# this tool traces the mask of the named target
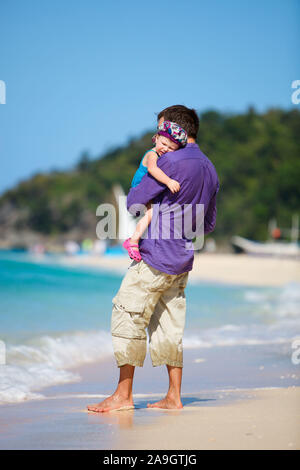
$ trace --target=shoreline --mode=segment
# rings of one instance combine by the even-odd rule
[[[242,254],[227,254],[201,253],[195,255],[193,270],[190,273],[189,280],[197,282],[209,282],[240,285],[246,286],[271,287],[280,287],[291,282],[300,282],[300,261],[296,260],[253,256]],[[127,256],[102,256],[84,255],[71,257],[73,256],[61,256],[59,262],[65,266],[82,267],[89,267],[107,270],[121,274],[124,274],[130,265],[131,261]]]
[[[291,450],[300,449],[300,387],[293,386],[285,388],[268,388],[233,390],[201,391],[196,394],[183,394],[182,399],[184,406],[182,410],[147,409],[147,402],[160,399],[164,394],[134,394],[135,410],[93,413],[86,411],[86,405],[103,399],[105,395],[86,393],[52,397],[15,405],[9,405],[2,409],[2,419],[0,423],[0,449],[10,450],[61,450],[66,449],[97,450],[222,450],[256,450]]]
[[[200,392],[209,394],[222,392],[231,392],[260,389],[285,388],[300,386],[300,367],[292,362],[291,357],[293,350],[289,341],[284,344],[244,345],[216,346],[209,348],[186,348],[183,342],[184,352],[183,375],[181,391],[184,396],[197,396]],[[111,394],[115,388],[119,373],[113,354],[91,361],[64,369],[74,374],[74,378],[64,382],[58,382],[44,386],[31,388],[29,397],[0,403],[0,410],[12,405],[21,406],[29,403],[43,402],[49,399],[63,398],[67,396],[75,397],[81,395],[104,397]],[[168,388],[168,378],[166,366],[153,367],[148,346],[147,353],[143,367],[136,367],[133,392],[137,397],[146,396],[162,396]],[[37,398],[31,395],[37,393]]]
[[[196,282],[217,283],[230,285],[256,287],[280,287],[293,282],[300,283],[300,259],[285,258],[231,253],[210,253],[204,252],[195,254],[193,268],[190,272],[189,277],[189,281]],[[123,277],[132,262],[125,252],[123,255],[113,255],[81,254],[77,255],[41,253],[41,254],[30,253],[22,254],[22,261],[40,264],[60,265],[60,266],[83,269],[93,269],[105,271],[109,273],[116,273]]]
[[[96,363],[84,364],[72,370],[81,376],[81,381],[55,385],[41,390],[43,398],[16,403],[1,405],[0,449],[91,449],[95,450],[174,449],[300,449],[300,392],[298,366],[292,364],[289,358],[283,362],[270,362],[270,348],[262,350],[258,359],[256,347],[221,347],[210,349],[187,350],[185,354],[182,390],[183,410],[147,409],[147,403],[156,401],[164,397],[168,384],[166,367],[153,368],[148,352],[143,368],[136,368],[133,393],[135,409],[126,411],[114,411],[107,413],[89,413],[86,409],[87,404],[98,403],[115,390],[118,373],[114,357],[109,357]]]

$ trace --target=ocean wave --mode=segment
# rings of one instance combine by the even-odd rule
[[[79,381],[80,377],[77,372],[72,370],[80,365],[95,362],[113,354],[111,335],[109,331],[99,330],[97,331],[77,331],[54,336],[49,334],[33,338],[21,344],[6,344],[6,365],[0,365],[0,403],[11,403],[44,398],[40,391],[45,387]],[[184,348],[191,349],[221,347],[284,344],[290,343],[295,339],[300,337],[300,294],[299,283],[291,283],[281,288],[275,289],[262,289],[248,288],[242,291],[240,302],[241,308],[239,315],[227,316],[227,323],[224,315],[218,318],[224,323],[211,327],[201,327],[201,322],[196,325],[191,318],[191,329],[186,329],[183,340]],[[224,305],[224,309],[233,307]],[[246,316],[244,307],[246,303]]]
[[[270,317],[286,318],[293,317],[300,317],[300,283],[296,282],[292,282],[282,287],[275,289],[266,289],[262,291],[254,289],[247,289],[244,294],[244,299],[248,302],[254,304],[257,310],[258,314],[262,313],[267,315]]]
[[[0,365],[0,372],[1,381],[0,386],[0,404],[21,402],[26,400],[39,399],[43,398],[43,394],[33,392],[49,386],[78,381],[80,378],[78,375],[68,371],[62,370],[58,370],[43,364],[44,365],[24,366]]]
[[[97,361],[109,356],[113,353],[110,333],[103,331],[97,332],[76,332],[62,335],[55,337],[49,335],[35,338],[32,339],[25,344],[17,345],[6,345],[6,364],[0,366],[0,404],[18,402],[26,400],[43,398],[43,395],[35,392],[49,386],[79,381],[80,377],[78,374],[66,369],[71,369],[77,366]]]
[[[283,344],[290,343],[300,337],[300,333],[299,322],[294,320],[286,320],[267,325],[263,324],[256,324],[236,325],[228,324],[213,328],[208,328],[192,333],[188,332],[184,335],[183,342],[184,348],[189,349],[208,348],[224,346],[240,346],[278,344]]]

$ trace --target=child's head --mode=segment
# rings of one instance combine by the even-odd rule
[[[154,137],[156,146],[156,150],[159,155],[169,152],[174,151],[180,148],[185,146],[187,142],[187,134],[184,129],[177,125],[176,123],[168,121],[164,121],[158,128],[158,132]]]
[[[159,124],[165,121],[170,121],[175,122],[183,128],[187,133],[189,138],[197,139],[197,137],[199,126],[199,119],[195,110],[182,105],[174,105],[168,107],[164,109],[158,114],[157,118]]]

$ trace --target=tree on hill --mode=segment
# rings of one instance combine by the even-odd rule
[[[215,165],[219,176],[220,186],[217,203],[218,207],[217,225],[214,234],[215,239],[228,239],[231,235],[236,234],[259,240],[265,240],[267,236],[267,225],[270,218],[277,218],[279,225],[290,226],[292,214],[299,212],[300,190],[300,112],[296,109],[289,110],[271,109],[262,114],[257,113],[251,106],[245,114],[226,114],[213,110],[207,110],[200,115],[200,127],[197,141],[201,149]],[[131,139],[128,144],[111,150],[103,155],[93,158],[86,151],[81,154],[77,163],[70,170],[36,174],[4,193],[0,199],[0,223],[16,230],[23,228],[45,234],[56,234],[67,233],[75,227],[86,225],[88,219],[91,226],[91,233],[95,233],[95,228],[98,221],[95,214],[97,206],[103,202],[112,201],[112,186],[117,183],[121,185],[126,193],[129,190],[132,178],[145,151],[152,147],[151,138],[154,132],[148,132],[139,138]],[[10,217],[11,211],[15,211],[15,217]]]

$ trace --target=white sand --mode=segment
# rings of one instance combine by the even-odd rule
[[[207,281],[256,286],[280,286],[290,282],[300,282],[300,261],[298,260],[250,256],[243,254],[214,254],[203,253],[195,255],[194,266],[190,276],[191,280]],[[115,257],[110,257],[92,256],[88,255],[84,256],[62,257],[61,262],[67,265],[76,266],[88,266],[117,271],[124,275],[131,262],[130,258],[125,256]]]
[[[231,254],[200,254],[195,257],[194,266],[191,278],[202,280],[217,281],[238,284],[279,286],[293,281],[300,282],[300,261],[288,259],[261,257],[251,256],[244,254],[237,255]]]
[[[244,399],[222,406],[190,406],[177,411],[153,410],[147,410],[158,418],[149,425],[142,423],[126,429],[121,433],[115,449],[174,449],[181,450],[185,449],[204,450],[217,449],[233,450],[258,449],[274,450],[287,449],[300,449],[300,386],[281,389],[257,390],[249,390],[249,399]]]

